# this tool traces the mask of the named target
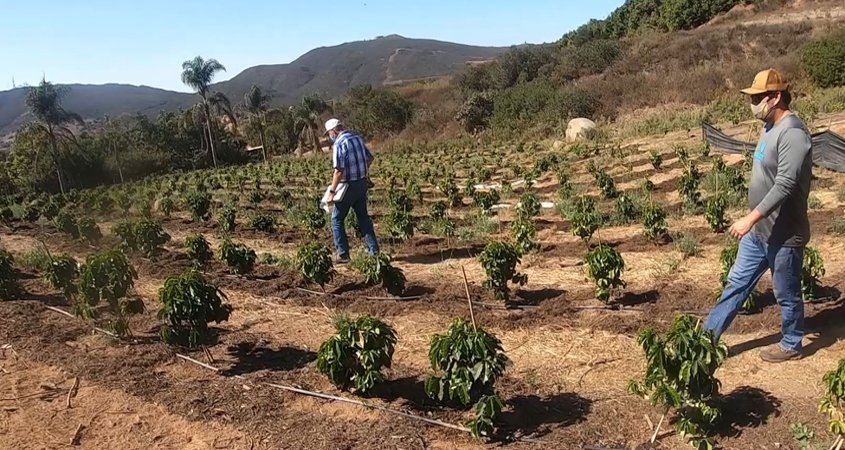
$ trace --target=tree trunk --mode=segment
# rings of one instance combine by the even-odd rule
[[[207,103],[205,103],[205,112],[206,126],[208,131],[209,143],[213,161],[213,166],[217,169],[217,162],[215,148],[213,140],[213,136],[211,127],[210,122],[210,109]]]
[[[124,184],[124,177],[122,171],[119,154],[117,148],[116,144],[114,147],[114,153],[117,167],[119,172],[120,180],[121,184]],[[111,139],[110,142],[110,147],[112,144]]]
[[[61,194],[63,195],[65,194],[63,178],[62,176],[60,159],[58,151],[58,147],[55,135],[53,131],[52,124],[48,126],[50,145],[51,145],[52,159],[53,159],[56,171]]]
[[[311,131],[313,143],[315,151],[315,153],[322,153],[323,151],[318,134],[317,130],[315,128],[311,128]]]
[[[263,123],[259,128],[260,141],[261,143],[263,155],[264,162],[267,162],[267,151],[265,143],[264,132],[264,130]]]

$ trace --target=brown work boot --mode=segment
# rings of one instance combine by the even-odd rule
[[[794,350],[784,350],[779,344],[770,349],[761,351],[760,356],[763,361],[771,363],[778,363],[787,361],[800,359],[802,356],[801,352]]]

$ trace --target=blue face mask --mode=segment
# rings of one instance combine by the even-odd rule
[[[337,138],[335,135],[334,137],[330,135],[329,137],[332,143],[335,143],[337,139]]]

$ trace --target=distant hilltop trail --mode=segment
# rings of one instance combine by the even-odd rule
[[[491,60],[507,49],[499,47],[479,47],[432,40],[406,38],[395,34],[370,40],[354,42],[311,50],[289,64],[261,65],[247,68],[230,80],[214,84],[211,89],[225,93],[233,103],[239,102],[254,83],[272,94],[274,107],[298,103],[304,95],[318,93],[327,98],[342,96],[353,86],[363,84],[377,86],[390,85],[438,78],[454,74],[466,67],[467,63]],[[171,111],[188,108],[198,100],[195,95],[142,86],[119,84],[95,85],[73,84],[64,102],[65,108],[79,114],[86,119],[100,119],[105,115],[116,116],[126,113],[138,113],[154,117],[160,110]],[[29,121],[24,103],[24,88],[0,92],[0,136],[13,132]],[[173,78],[178,79],[182,68],[173,67]],[[214,54],[203,54],[207,58],[214,58]]]

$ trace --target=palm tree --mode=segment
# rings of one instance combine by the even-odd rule
[[[183,70],[181,77],[183,83],[193,89],[200,95],[205,115],[205,119],[208,136],[208,140],[212,156],[214,168],[217,167],[217,163],[210,120],[209,87],[214,77],[217,72],[226,70],[224,66],[214,59],[204,60],[200,55],[191,60],[185,61],[182,66]]]
[[[74,135],[66,125],[74,123],[83,124],[83,119],[77,114],[64,110],[61,104],[62,100],[69,90],[66,86],[56,86],[42,78],[38,86],[26,88],[25,105],[36,120],[28,126],[42,133],[48,139],[50,154],[54,164],[61,193],[64,194],[64,183],[61,166],[61,156],[59,150],[59,143],[76,143]]]
[[[208,98],[208,102],[217,114],[226,116],[233,127],[234,134],[238,135],[238,126],[234,111],[230,101],[226,95],[220,92],[212,92]]]
[[[266,163],[267,159],[267,151],[265,143],[265,114],[269,106],[271,100],[271,96],[263,93],[257,85],[253,84],[250,90],[244,96],[244,100],[242,105],[249,115],[251,124],[254,122],[259,133],[260,141],[262,148],[263,158]]]
[[[296,120],[296,124],[295,128],[300,140],[305,141],[303,133],[309,133],[315,151],[322,151],[319,138],[320,134],[321,121],[321,116],[324,112],[331,111],[331,107],[317,94],[313,94],[304,97],[300,105],[293,110]]]

